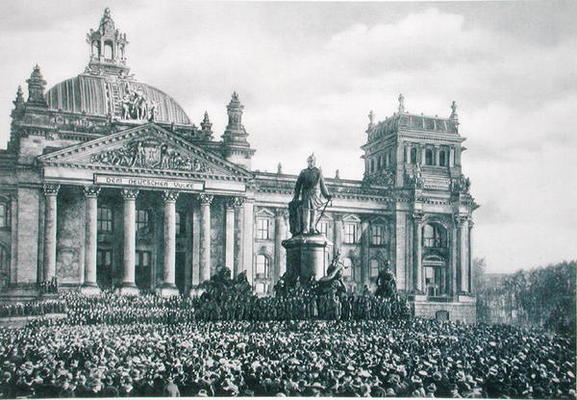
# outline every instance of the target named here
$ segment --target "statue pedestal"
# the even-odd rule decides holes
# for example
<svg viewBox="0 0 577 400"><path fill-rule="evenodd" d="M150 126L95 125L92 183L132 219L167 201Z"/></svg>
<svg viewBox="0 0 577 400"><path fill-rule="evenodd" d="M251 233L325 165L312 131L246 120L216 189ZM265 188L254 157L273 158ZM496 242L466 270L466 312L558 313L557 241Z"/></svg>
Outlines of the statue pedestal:
<svg viewBox="0 0 577 400"><path fill-rule="evenodd" d="M300 277L306 280L313 276L317 281L324 275L326 267L325 262L326 262L325 251L326 247L329 243L328 239L323 234L316 234L314 235L298 235L282 242L283 247L286 249L286 263L288 276L292 279Z"/></svg>

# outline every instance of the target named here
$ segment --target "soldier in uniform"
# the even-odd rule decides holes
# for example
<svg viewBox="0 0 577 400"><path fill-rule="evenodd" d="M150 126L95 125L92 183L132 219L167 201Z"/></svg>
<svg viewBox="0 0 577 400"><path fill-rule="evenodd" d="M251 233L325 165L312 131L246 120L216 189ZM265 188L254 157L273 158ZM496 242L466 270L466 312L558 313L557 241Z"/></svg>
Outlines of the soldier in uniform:
<svg viewBox="0 0 577 400"><path fill-rule="evenodd" d="M320 194L330 201L332 197L329 193L325 185L321 170L316 167L316 159L313 153L307 160L308 164L308 168L301 170L295 186L294 196L292 204L299 204L300 216L300 233L305 234L314 234L318 233L315 228L317 212L323 205ZM295 230L291 225L291 232L299 231L298 226Z"/></svg>

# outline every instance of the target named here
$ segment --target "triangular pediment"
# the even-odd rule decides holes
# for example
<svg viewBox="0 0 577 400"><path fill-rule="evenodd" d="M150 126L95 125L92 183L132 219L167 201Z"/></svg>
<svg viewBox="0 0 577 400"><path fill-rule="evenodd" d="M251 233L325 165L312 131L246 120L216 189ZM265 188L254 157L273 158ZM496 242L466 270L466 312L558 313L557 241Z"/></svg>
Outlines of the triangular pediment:
<svg viewBox="0 0 577 400"><path fill-rule="evenodd" d="M56 151L39 157L38 161L44 165L57 165L70 167L93 168L99 170L111 170L125 172L145 173L149 172L157 175L202 176L206 177L245 180L250 179L253 175L248 171L230 162L187 141L175 134L153 123L133 128Z"/></svg>

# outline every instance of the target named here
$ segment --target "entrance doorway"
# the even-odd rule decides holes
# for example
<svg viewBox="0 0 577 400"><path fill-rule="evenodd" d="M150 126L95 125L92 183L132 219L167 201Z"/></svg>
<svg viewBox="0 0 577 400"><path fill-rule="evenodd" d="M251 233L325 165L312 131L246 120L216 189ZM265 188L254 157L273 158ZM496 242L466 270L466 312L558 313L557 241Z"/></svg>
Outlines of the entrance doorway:
<svg viewBox="0 0 577 400"><path fill-rule="evenodd" d="M151 289L151 251L144 251L136 250L135 275L135 282L137 287L141 289Z"/></svg>
<svg viewBox="0 0 577 400"><path fill-rule="evenodd" d="M175 259L175 278L176 284L180 292L184 294L185 286L185 261L186 257L184 252L176 252Z"/></svg>
<svg viewBox="0 0 577 400"><path fill-rule="evenodd" d="M102 289L109 289L113 286L112 259L112 250L98 249L97 252L97 282L98 286Z"/></svg>

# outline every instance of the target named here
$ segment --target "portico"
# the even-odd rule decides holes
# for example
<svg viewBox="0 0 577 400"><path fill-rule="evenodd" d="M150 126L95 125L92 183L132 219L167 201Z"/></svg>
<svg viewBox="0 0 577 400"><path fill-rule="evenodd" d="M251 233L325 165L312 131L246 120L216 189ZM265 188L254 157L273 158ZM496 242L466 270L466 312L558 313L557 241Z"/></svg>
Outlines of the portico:
<svg viewBox="0 0 577 400"><path fill-rule="evenodd" d="M107 137L106 142L98 139L93 144L89 142L41 157L45 177L43 211L45 223L43 269L43 279L49 280L56 275L57 265L64 253L83 254L76 262L78 271L77 277L84 293L96 293L105 288L116 287L123 294L133 295L143 291L153 290L165 295L187 293L201 282L208 279L217 267L225 265L238 273L246 269L249 276L253 269L233 264L239 257L234 242L234 237L241 236L246 244L251 240L245 237L245 218L252 223L251 208L247 211L249 193L245 187L250 176L245 170L200 149L188 149L167 131L152 124ZM58 233L78 229L79 225L83 239L75 244L59 242ZM78 218L71 218L68 214L76 207L83 209ZM155 143L161 145L153 148L138 143ZM162 161L162 147L170 157ZM220 236L222 231L225 237L214 242L212 237ZM141 137L136 141L132 139L137 131ZM120 152L125 158L115 158ZM72 202L77 206L63 205ZM253 257L248 251L246 257Z"/></svg>

